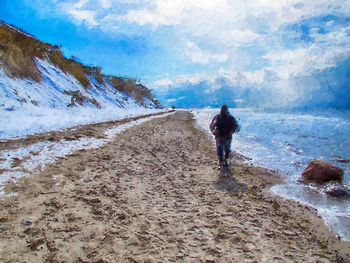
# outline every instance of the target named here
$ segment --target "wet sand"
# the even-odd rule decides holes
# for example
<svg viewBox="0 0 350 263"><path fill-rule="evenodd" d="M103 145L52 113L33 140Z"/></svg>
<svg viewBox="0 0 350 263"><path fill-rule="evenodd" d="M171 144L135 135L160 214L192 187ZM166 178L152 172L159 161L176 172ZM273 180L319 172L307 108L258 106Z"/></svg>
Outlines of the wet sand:
<svg viewBox="0 0 350 263"><path fill-rule="evenodd" d="M143 123L118 134L114 141L99 148L78 151L47 166L38 174L20 179L15 183L7 183L5 189L7 194L14 193L18 194L0 198L0 262L235 262L349 262L350 244L340 240L330 232L314 210L298 203L271 194L268 187L281 181L279 175L263 168L248 166L234 155L230 176L219 177L215 147L204 132L195 127L191 114L187 112L177 112L172 115Z"/></svg>

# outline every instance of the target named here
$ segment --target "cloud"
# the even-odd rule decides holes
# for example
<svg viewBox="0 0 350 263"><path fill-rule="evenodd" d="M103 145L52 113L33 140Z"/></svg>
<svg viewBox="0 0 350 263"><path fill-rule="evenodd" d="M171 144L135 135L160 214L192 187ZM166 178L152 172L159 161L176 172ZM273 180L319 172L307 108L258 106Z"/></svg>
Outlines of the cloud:
<svg viewBox="0 0 350 263"><path fill-rule="evenodd" d="M265 79L265 70L256 70L258 71L250 72L244 72L242 73L244 77L252 83L255 84L262 84Z"/></svg>
<svg viewBox="0 0 350 263"><path fill-rule="evenodd" d="M216 53L216 54L209 51L202 50L202 49L198 47L195 43L191 42L187 43L186 55L191 58L192 62L203 64L207 64L214 61L223 62L224 62L228 60L228 56L225 54Z"/></svg>
<svg viewBox="0 0 350 263"><path fill-rule="evenodd" d="M315 85L314 89L320 88L310 78L316 77L320 73L335 67L350 56L350 6L347 0L253 0L239 1L219 0L215 1L209 0L95 0L63 0L55 2L61 15L67 16L78 24L97 28L104 32L133 39L137 36L147 48L145 52L149 52L149 65L142 65L150 68L160 61L159 71L152 78L151 84L159 91L162 87L168 91L170 87L178 87L189 84L208 83L202 87L207 91L215 91L222 87L223 79L227 80L225 86L235 87L239 85L251 89L262 90L280 96L284 95L294 100L301 92L295 85L295 79L308 79L308 83ZM157 59L160 53L163 58Z"/></svg>
<svg viewBox="0 0 350 263"><path fill-rule="evenodd" d="M339 54L347 54L347 48L342 46L349 43L348 30L341 27L339 32L333 32L323 35L310 31L309 37L315 40L310 43L301 43L301 33L291 31L285 32L284 25L297 23L302 19L333 13L337 14L349 11L348 7L341 9L345 1L335 1L331 4L327 1L295 1L287 0L279 1L267 0L261 1L249 0L244 2L236 1L189 1L168 1L158 0L145 7L129 11L127 15L120 19L144 26L150 26L155 30L162 26L172 26L187 40L187 44L179 42L188 57L192 62L202 64L230 62L235 65L235 69L243 72L247 71L254 72L261 63L260 70L275 71L281 79L287 79L292 76L303 74L309 75L313 65L318 65L313 69L320 70L334 65ZM290 37L294 34L293 44L295 48L284 48L283 44L285 33ZM321 56L326 49L326 56Z"/></svg>
<svg viewBox="0 0 350 263"><path fill-rule="evenodd" d="M167 78L163 79L161 79L156 81L152 83L152 87L156 88L159 87L169 86L174 84L174 81L171 80Z"/></svg>
<svg viewBox="0 0 350 263"><path fill-rule="evenodd" d="M254 32L248 29L244 30L232 29L234 30L224 31L221 33L223 34L222 37L224 40L225 36L231 41L233 41L238 44L250 43L255 41L256 39L260 37L260 34Z"/></svg>
<svg viewBox="0 0 350 263"><path fill-rule="evenodd" d="M144 2L145 4L139 9L134 10L130 10L124 18L125 19L131 22L135 22L141 25L150 24L155 27L163 25L177 25L181 23L184 23L190 13L195 15L199 12L214 11L218 9L218 7L225 9L228 6L225 0L212 1L210 0L194 0L190 1L182 0L153 0L155 1Z"/></svg>
<svg viewBox="0 0 350 263"><path fill-rule="evenodd" d="M267 69L275 72L279 75L281 79L288 79L291 77L301 75L308 76L320 71L336 66L338 62L350 56L350 32L349 27L345 28L341 28L339 31L335 31L325 34L312 33L313 41L304 47L293 49L288 49L272 50L262 57L269 61L270 65Z"/></svg>
<svg viewBox="0 0 350 263"><path fill-rule="evenodd" d="M79 0L81 1L77 1L73 4L70 2L63 2L59 4L61 11L67 14L72 18L79 24L83 22L85 22L90 27L99 25L99 22L96 21L95 18L97 11L93 10L89 5L90 4L89 0Z"/></svg>
<svg viewBox="0 0 350 263"><path fill-rule="evenodd" d="M99 0L100 3L102 8L107 9L111 7L112 5L112 4L111 0Z"/></svg>
<svg viewBox="0 0 350 263"><path fill-rule="evenodd" d="M91 26L95 26L98 25L94 17L95 17L95 13L94 11L84 10L73 9L68 12L74 17L74 18L80 22L87 22L87 24Z"/></svg>

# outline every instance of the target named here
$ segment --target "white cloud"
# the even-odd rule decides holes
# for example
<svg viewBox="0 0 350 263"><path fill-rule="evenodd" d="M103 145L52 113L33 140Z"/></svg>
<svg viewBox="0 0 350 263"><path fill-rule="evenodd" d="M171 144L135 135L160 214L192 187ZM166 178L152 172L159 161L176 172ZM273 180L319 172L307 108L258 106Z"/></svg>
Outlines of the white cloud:
<svg viewBox="0 0 350 263"><path fill-rule="evenodd" d="M175 77L175 84L176 84L193 83L191 84L197 83L203 80L205 81L206 80L213 78L215 78L215 76L210 76L206 74L199 74L183 75L183 74Z"/></svg>
<svg viewBox="0 0 350 263"><path fill-rule="evenodd" d="M233 85L239 85L243 86L247 83L244 75L239 73L226 70L222 69L218 69L217 73L210 74L208 73L195 74L179 75L170 80L169 77L155 81L156 82L149 83L149 86L158 90L167 91L171 88L171 89L182 88L182 86L190 84L194 84L195 85L201 82L206 82L211 84L208 87L208 91L212 91L221 87L220 85L224 83L228 83L228 86Z"/></svg>
<svg viewBox="0 0 350 263"><path fill-rule="evenodd" d="M189 76L178 73L154 83L157 86L166 86L182 82L197 82L200 78L213 80L225 72L225 77L234 82L244 83L248 82L260 84L266 81L287 80L294 77L303 75L308 76L318 71L334 66L340 60L350 55L350 26L338 25L331 20L324 24L317 24L310 28L309 37L313 39L308 42L300 40L302 34L300 30L284 32L286 26L309 18L328 14L349 17L350 13L350 6L347 0L337 0L333 1L325 0L248 0L242 1L216 0L101 0L95 1L89 0L69 1L65 0L58 5L78 23L84 22L93 27L100 27L103 31L120 33L131 36L144 33L147 41L153 42L148 39L150 30L156 38L155 43L160 39L162 43L161 47L170 52L174 50L180 50L182 55L176 62L169 61L169 64L193 63L202 67L202 74L193 69L194 74ZM319 27L326 27L328 33L324 34L319 33ZM284 41L287 35L293 43L286 45ZM213 74L213 68L219 69ZM172 41L167 43L167 36ZM166 28L166 34L161 30ZM160 77L165 72L159 72ZM207 72L205 67L211 68Z"/></svg>
<svg viewBox="0 0 350 263"><path fill-rule="evenodd" d="M112 4L111 0L99 0L100 3L102 8L107 9L111 7L112 5Z"/></svg>
<svg viewBox="0 0 350 263"><path fill-rule="evenodd" d="M77 20L81 22L85 22L84 21L88 23L88 25L93 26L97 26L98 24L95 19L95 12L93 11L85 10L81 10L74 9L69 11L69 13Z"/></svg>
<svg viewBox="0 0 350 263"><path fill-rule="evenodd" d="M171 80L167 78L165 79L163 79L153 82L153 85L157 87L158 86L168 86L173 84L175 83Z"/></svg>
<svg viewBox="0 0 350 263"><path fill-rule="evenodd" d="M283 24L312 16L316 16L323 13L337 12L349 15L350 11L350 7L346 0L337 0L330 3L329 0L253 0L239 1L217 0L216 1L208 0L101 0L96 1L90 0L82 0L76 1L68 0L58 1L59 6L65 6L64 11L68 13L71 9L83 11L85 10L94 11L102 17L109 15L118 15L118 19L114 22L117 24L121 21L136 23L142 26L149 24L156 28L163 25L180 25L181 29L187 32L195 30L199 33L213 32L212 29L227 32L237 30L243 32L249 32L254 35L255 32L248 28L247 19L249 17L262 18L268 26L278 29ZM126 14L116 14L121 5L125 6L126 4L130 6L125 8Z"/></svg>
<svg viewBox="0 0 350 263"><path fill-rule="evenodd" d="M244 72L242 73L246 78L249 82L253 83L260 84L265 80L265 71L263 70L256 70L258 71L250 72Z"/></svg>
<svg viewBox="0 0 350 263"><path fill-rule="evenodd" d="M63 2L58 5L62 11L63 12L69 14L78 23L86 22L88 26L98 26L99 24L95 19L95 18L97 11L96 11L89 9L89 0L80 0L73 4L70 2Z"/></svg>
<svg viewBox="0 0 350 263"><path fill-rule="evenodd" d="M224 62L228 60L228 56L225 54L216 54L209 51L206 51L199 48L196 44L192 42L188 42L187 46L186 55L191 58L192 62L203 64L207 64L213 61L222 62Z"/></svg>
<svg viewBox="0 0 350 263"><path fill-rule="evenodd" d="M276 50L272 50L262 57L267 58L271 65L264 69L276 72L281 79L288 79L295 76L301 75L308 76L318 71L321 71L335 66L337 62L350 56L350 37L347 33L348 29L344 28L339 31L334 31L327 34L321 34L313 33L314 41L309 46L296 49L282 50L284 49Z"/></svg>
<svg viewBox="0 0 350 263"><path fill-rule="evenodd" d="M88 5L89 0L81 0L79 1L71 7L74 9L79 9L83 8L87 3Z"/></svg>
<svg viewBox="0 0 350 263"><path fill-rule="evenodd" d="M150 24L153 26L157 27L161 25L177 25L181 23L185 22L188 15L192 15L196 16L200 13L217 11L219 9L217 8L224 9L228 7L226 0L219 0L215 1L209 0L194 0L190 1L184 0L156 0L152 1L149 1L145 7L138 9L134 10L130 10L124 18L125 19L131 22L135 22L141 25Z"/></svg>
<svg viewBox="0 0 350 263"><path fill-rule="evenodd" d="M250 43L257 39L260 35L248 29L244 30L233 29L233 30L226 32L221 32L225 35L237 43L242 43L240 44L246 43Z"/></svg>

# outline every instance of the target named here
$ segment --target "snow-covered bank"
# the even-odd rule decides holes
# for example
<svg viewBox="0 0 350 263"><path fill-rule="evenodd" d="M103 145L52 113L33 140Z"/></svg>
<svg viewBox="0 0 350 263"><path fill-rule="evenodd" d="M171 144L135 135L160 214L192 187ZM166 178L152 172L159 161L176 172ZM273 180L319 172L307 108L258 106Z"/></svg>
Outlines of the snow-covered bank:
<svg viewBox="0 0 350 263"><path fill-rule="evenodd" d="M26 147L13 150L7 150L0 152L0 171L6 171L0 174L0 187L5 182L9 180L15 180L15 179L23 176L27 176L34 172L37 172L43 169L47 163L51 163L60 158L68 155L78 150L96 148L111 141L119 133L131 127L153 119L166 116L173 113L165 113L163 114L144 118L112 127L104 131L106 138L100 139L89 137L84 137L77 140L67 140L63 139L59 141L55 142L46 141L33 144Z"/></svg>
<svg viewBox="0 0 350 263"><path fill-rule="evenodd" d="M30 112L26 109L22 109L15 112L11 111L4 111L0 113L0 140L15 139L22 138L28 135L44 132L61 130L75 126L110 121L120 120L126 118L134 117L166 111L167 110L152 109L148 109L140 107L136 107L127 109L123 109L115 107L111 107L100 109L83 107L79 108L56 109L42 108L32 108Z"/></svg>
<svg viewBox="0 0 350 263"><path fill-rule="evenodd" d="M72 75L62 72L61 70L44 60L37 59L37 64L42 75L42 80L37 82L26 79L16 79L8 77L0 68L0 140L23 137L27 135L72 127L78 125L96 123L155 113L160 111L149 99L143 98L142 105L132 97L123 92L117 91L106 77L103 85L96 82L93 77L89 77L90 85L89 90L84 89L80 84Z"/></svg>

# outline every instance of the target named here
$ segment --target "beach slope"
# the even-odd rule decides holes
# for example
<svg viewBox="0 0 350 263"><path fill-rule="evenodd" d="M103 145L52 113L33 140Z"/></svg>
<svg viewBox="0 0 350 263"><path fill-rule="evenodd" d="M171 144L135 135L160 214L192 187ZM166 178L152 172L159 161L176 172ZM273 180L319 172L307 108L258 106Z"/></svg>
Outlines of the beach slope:
<svg viewBox="0 0 350 263"><path fill-rule="evenodd" d="M7 183L5 190L16 195L3 197L0 201L0 262L7 262L346 262L350 257L350 247L348 242L341 241L328 230L314 210L292 201L273 196L269 190L270 185L281 182L278 175L263 168L248 166L235 157L231 169L232 176L225 178L219 178L215 145L204 132L196 128L191 113L183 111L178 111L168 116L148 121L122 132L111 142L98 148L78 151L49 165L39 174L19 179L17 183Z"/></svg>

